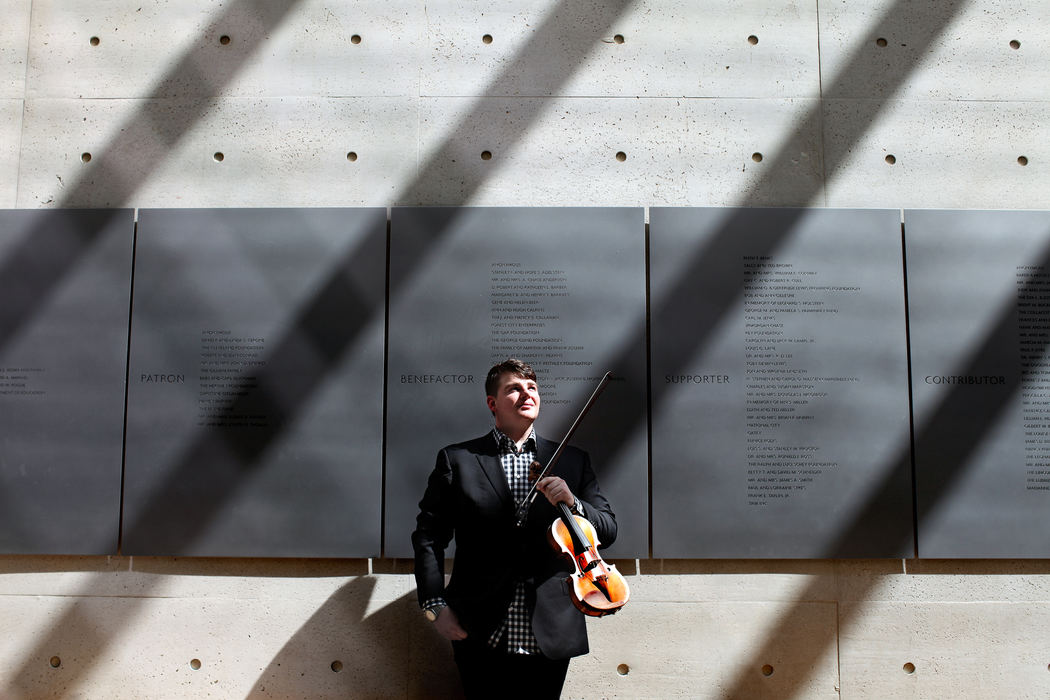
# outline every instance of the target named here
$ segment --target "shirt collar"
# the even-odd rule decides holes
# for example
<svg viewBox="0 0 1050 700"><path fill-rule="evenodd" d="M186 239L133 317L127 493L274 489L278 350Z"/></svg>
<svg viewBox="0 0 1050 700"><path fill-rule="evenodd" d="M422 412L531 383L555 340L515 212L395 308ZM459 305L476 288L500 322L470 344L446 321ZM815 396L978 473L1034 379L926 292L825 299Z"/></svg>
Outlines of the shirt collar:
<svg viewBox="0 0 1050 700"><path fill-rule="evenodd" d="M536 452L536 437L534 427L530 429L529 435L523 443L520 452L516 447L513 441L495 426L492 429L493 436L496 441L498 450L502 453L520 454L523 452Z"/></svg>

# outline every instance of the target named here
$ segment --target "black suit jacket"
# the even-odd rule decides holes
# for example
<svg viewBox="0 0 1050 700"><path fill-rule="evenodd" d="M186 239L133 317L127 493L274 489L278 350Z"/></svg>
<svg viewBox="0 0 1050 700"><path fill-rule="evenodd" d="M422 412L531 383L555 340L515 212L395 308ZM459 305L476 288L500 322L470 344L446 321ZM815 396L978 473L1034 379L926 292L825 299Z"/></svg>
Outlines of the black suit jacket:
<svg viewBox="0 0 1050 700"><path fill-rule="evenodd" d="M545 534L559 513L540 493L532 505L525 528L518 528L513 520L516 507L500 461L496 441L491 432L477 439L444 447L439 453L424 494L412 539L415 553L415 574L420 605L433 597L444 597L471 638L485 640L502 623L518 580L523 580L534 634L544 655L555 660L588 653L585 617L573 606L565 579L575 567L549 545ZM586 452L568 446L550 473L564 479L575 496L581 500L587 519L593 524L602 545L612 544L617 534L616 519L608 502L601 494ZM444 584L444 560L446 547L454 536L456 544L454 567L447 589ZM537 437L537 460L546 465L558 444Z"/></svg>

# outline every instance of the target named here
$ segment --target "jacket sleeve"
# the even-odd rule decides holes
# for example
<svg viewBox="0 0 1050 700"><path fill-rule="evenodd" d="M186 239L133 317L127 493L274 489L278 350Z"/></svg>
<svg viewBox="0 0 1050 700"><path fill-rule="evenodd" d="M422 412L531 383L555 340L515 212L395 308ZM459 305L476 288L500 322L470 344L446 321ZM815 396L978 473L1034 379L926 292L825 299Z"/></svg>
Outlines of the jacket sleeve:
<svg viewBox="0 0 1050 700"><path fill-rule="evenodd" d="M454 534L454 524L451 499L452 471L446 449L438 453L435 467L429 478L425 493L419 505L420 509L417 519L417 526L412 536L415 559L415 573L418 599L421 607L428 599L444 596L444 571L445 551Z"/></svg>

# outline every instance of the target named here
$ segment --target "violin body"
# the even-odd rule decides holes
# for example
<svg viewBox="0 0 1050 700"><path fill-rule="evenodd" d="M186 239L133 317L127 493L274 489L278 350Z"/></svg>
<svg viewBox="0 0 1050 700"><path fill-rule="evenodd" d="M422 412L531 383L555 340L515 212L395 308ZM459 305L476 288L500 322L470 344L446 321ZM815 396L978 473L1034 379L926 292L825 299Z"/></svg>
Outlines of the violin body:
<svg viewBox="0 0 1050 700"><path fill-rule="evenodd" d="M596 617L615 613L628 602L630 594L627 582L614 566L604 562L597 551L598 540L596 530L590 522L583 517L572 515L566 504L561 503L562 516L554 521L548 531L548 538L552 546L573 562L575 571L568 577L573 604L586 615Z"/></svg>

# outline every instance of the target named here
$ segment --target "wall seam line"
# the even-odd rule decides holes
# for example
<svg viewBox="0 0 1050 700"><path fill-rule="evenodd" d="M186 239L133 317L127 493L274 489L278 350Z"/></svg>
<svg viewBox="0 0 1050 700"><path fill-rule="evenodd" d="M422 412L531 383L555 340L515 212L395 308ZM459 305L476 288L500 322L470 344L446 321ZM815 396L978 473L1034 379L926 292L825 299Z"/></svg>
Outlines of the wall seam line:
<svg viewBox="0 0 1050 700"><path fill-rule="evenodd" d="M842 667L841 640L841 621L842 617L841 612L841 600L835 600L836 616L836 629L835 633L836 647L836 687L838 696L842 698Z"/></svg>
<svg viewBox="0 0 1050 700"><path fill-rule="evenodd" d="M823 79L821 57L822 59L820 36L820 0L815 0L816 18L818 98L818 117L820 152L820 162L823 206L828 207L828 189L826 148L825 137Z"/></svg>

